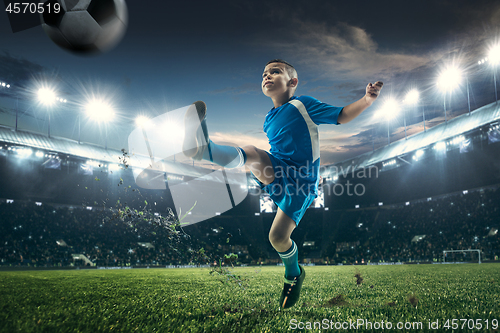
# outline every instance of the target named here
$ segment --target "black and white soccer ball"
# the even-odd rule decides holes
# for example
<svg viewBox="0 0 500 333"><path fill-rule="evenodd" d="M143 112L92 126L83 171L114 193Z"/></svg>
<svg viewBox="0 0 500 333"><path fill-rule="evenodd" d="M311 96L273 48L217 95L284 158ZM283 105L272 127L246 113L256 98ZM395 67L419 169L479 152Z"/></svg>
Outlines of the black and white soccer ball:
<svg viewBox="0 0 500 333"><path fill-rule="evenodd" d="M41 17L42 26L46 34L59 46L67 50L81 54L98 53L103 53L108 51L118 44L124 35L128 24L128 13L127 6L124 0L42 0L45 9ZM60 4L60 11L57 14L55 8L59 7L55 4Z"/></svg>

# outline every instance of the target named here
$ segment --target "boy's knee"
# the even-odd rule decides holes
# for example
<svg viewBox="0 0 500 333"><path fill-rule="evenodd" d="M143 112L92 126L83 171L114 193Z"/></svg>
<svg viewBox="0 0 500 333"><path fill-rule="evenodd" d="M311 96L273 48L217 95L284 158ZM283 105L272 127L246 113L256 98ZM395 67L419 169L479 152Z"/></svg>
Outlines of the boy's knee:
<svg viewBox="0 0 500 333"><path fill-rule="evenodd" d="M246 155L246 165L258 180L264 184L267 185L273 182L275 177L274 173L274 169L271 161L269 157L265 151L250 145L247 146L241 147L244 151Z"/></svg>
<svg viewBox="0 0 500 333"><path fill-rule="evenodd" d="M241 148L245 153L247 155L247 159L255 159L258 155L257 151L255 146L251 145L241 147Z"/></svg>
<svg viewBox="0 0 500 333"><path fill-rule="evenodd" d="M283 245L287 245L290 240L290 237L280 232L272 231L270 231L269 236L269 240L273 247L282 247Z"/></svg>

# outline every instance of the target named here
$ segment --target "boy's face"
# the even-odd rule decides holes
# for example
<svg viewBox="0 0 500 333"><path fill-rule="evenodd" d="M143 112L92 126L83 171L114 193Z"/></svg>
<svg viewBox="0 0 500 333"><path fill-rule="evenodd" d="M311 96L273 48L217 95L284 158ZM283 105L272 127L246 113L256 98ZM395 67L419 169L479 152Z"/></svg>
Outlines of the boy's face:
<svg viewBox="0 0 500 333"><path fill-rule="evenodd" d="M296 87L296 83L294 84L288 73L286 69L286 65L282 63L269 63L265 68L262 79L262 90L265 95L272 98L284 94L288 94L290 89L294 89Z"/></svg>

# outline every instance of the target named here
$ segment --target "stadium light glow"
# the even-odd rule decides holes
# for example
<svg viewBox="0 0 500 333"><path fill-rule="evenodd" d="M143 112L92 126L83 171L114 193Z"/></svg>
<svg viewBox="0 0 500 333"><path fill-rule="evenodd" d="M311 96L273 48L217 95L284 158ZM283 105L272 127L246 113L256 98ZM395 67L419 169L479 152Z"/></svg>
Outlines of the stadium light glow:
<svg viewBox="0 0 500 333"><path fill-rule="evenodd" d="M33 152L32 149L28 148L20 148L22 149L18 149L17 152L20 156L22 158L26 158L32 155Z"/></svg>
<svg viewBox="0 0 500 333"><path fill-rule="evenodd" d="M418 161L419 158L424 155L424 150L420 149L421 150L416 151L415 155L413 156L413 160Z"/></svg>
<svg viewBox="0 0 500 333"><path fill-rule="evenodd" d="M120 170L120 166L118 164L110 163L108 166L108 170L112 172L112 171L116 171Z"/></svg>
<svg viewBox="0 0 500 333"><path fill-rule="evenodd" d="M457 67L453 65L450 65L441 72L438 78L437 83L438 88L444 93L444 101L443 105L444 107L445 121L447 124L446 96L446 94L451 91L458 86L459 86L462 79L462 71Z"/></svg>
<svg viewBox="0 0 500 333"><path fill-rule="evenodd" d="M386 100L381 109L377 113L379 117L384 118L387 120L387 128L388 144L390 144L390 120L394 119L400 111L400 107L398 103L393 99L391 98Z"/></svg>
<svg viewBox="0 0 500 333"><path fill-rule="evenodd" d="M488 59L492 65L498 65L500 62L500 44L498 44L490 48L488 55Z"/></svg>
<svg viewBox="0 0 500 333"><path fill-rule="evenodd" d="M387 166L394 165L396 164L396 160L394 159L392 160L391 160L387 162L383 162L383 167Z"/></svg>
<svg viewBox="0 0 500 333"><path fill-rule="evenodd" d="M412 89L406 94L404 102L406 104L415 104L418 102L419 98L419 91L415 89Z"/></svg>
<svg viewBox="0 0 500 333"><path fill-rule="evenodd" d="M446 148L446 143L442 141L437 143L436 143L433 148L436 150L445 150Z"/></svg>
<svg viewBox="0 0 500 333"><path fill-rule="evenodd" d="M379 115L387 119L388 120L394 119L400 111L400 107L396 100L392 99L388 99L383 105L379 112Z"/></svg>
<svg viewBox="0 0 500 333"><path fill-rule="evenodd" d="M86 114L92 119L96 121L108 122L113 119L114 115L114 111L111 105L105 101L100 99L93 99L88 101L85 107Z"/></svg>
<svg viewBox="0 0 500 333"><path fill-rule="evenodd" d="M100 162L92 160L87 160L86 163L88 165L90 165L97 168L98 166L99 168Z"/></svg>
<svg viewBox="0 0 500 333"><path fill-rule="evenodd" d="M85 106L85 111L88 116L95 121L100 123L104 123L105 133L105 143L104 147L107 149L108 138L107 131L107 123L114 118L115 113L111 104L105 100L96 98L93 98L88 100Z"/></svg>
<svg viewBox="0 0 500 333"><path fill-rule="evenodd" d="M49 106L55 103L56 99L56 96L55 91L49 88L40 88L38 91L37 96L38 94L38 100L43 104L47 106Z"/></svg>
<svg viewBox="0 0 500 333"><path fill-rule="evenodd" d="M459 85L462 79L462 74L461 70L457 67L453 66L450 66L443 70L439 76L437 83L438 87L444 92L447 92L452 90Z"/></svg>
<svg viewBox="0 0 500 333"><path fill-rule="evenodd" d="M146 128L150 126L151 125L151 121L148 117L144 116L140 115L142 116L138 116L135 121L137 126L141 128Z"/></svg>
<svg viewBox="0 0 500 333"><path fill-rule="evenodd" d="M55 103L57 99L55 92L52 88L47 87L43 87L39 89L38 90L37 94L39 102L47 107L47 112L49 107ZM49 111L48 114L48 137L50 138L51 113ZM17 127L17 112L16 114L16 129Z"/></svg>

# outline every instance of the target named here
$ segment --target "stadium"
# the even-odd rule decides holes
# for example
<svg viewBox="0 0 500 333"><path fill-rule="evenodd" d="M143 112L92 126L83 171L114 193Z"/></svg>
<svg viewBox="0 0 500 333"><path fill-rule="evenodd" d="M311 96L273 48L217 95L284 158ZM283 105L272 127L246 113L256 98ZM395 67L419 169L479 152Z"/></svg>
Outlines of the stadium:
<svg viewBox="0 0 500 333"><path fill-rule="evenodd" d="M268 19L242 7L220 10L193 11L193 27L185 27L169 15L178 37L167 45L187 51L157 50L157 32L139 33L139 4L124 1L86 2L68 1L59 16L46 17L45 27L54 43L73 52L102 52L92 60L51 51L39 53L40 63L59 57L52 72L35 61L0 53L0 321L0 332L303 332L354 331L495 332L499 331L500 257L500 107L497 77L500 60L500 44L476 47L485 40L469 41L477 50L460 40L459 52L447 51L436 60L390 51L382 35L379 47L367 28L339 22L331 30L288 14L301 28L295 39L305 46L299 50L292 41L279 43L278 49L305 69L300 94L341 95L326 101L343 102L366 91L350 81L377 75L384 79L384 91L363 119L345 132L322 131L321 160L318 194L293 233L300 265L307 273L299 302L289 309L277 303L283 284L284 261L271 242L270 233L278 208L245 166L231 169L188 158L181 149L185 115L194 104L178 108L197 94L207 101L210 128L214 141L238 147L245 137L258 145L262 129L255 136L252 120L261 123L266 114L254 114L249 104L262 105L253 86L258 80L247 72L262 72L262 60L269 57L252 38L241 37L249 65L235 74L221 71L239 51L225 49L229 36L221 45L211 32L225 34L226 26L206 25L206 12L218 23L231 16L254 28L251 18ZM119 25L112 46L119 50L114 54L103 45L83 44L78 34L71 45L66 45L64 33L78 32L78 26L64 31L72 15L84 15L99 28L110 22ZM353 53L372 54L382 63L380 69L357 68L362 62ZM102 3L114 9L112 21L95 19ZM215 44L201 57L191 49L193 40L204 46ZM160 85L166 92L161 107L146 97L157 94ZM199 74L212 78L213 88L198 83ZM310 72L316 67L309 58L321 63L318 82ZM12 25L13 32L41 24L35 23ZM114 99L115 83L129 95ZM339 47L334 53L318 36ZM64 69L66 60L76 77L72 79ZM33 48L39 51L48 47L33 40ZM93 83L83 83L84 75L95 75ZM127 35L128 14L135 30ZM142 67L162 60L169 58L162 66ZM247 37L245 29L234 26L234 32ZM150 78L163 76L165 86ZM384 27L388 39L398 37ZM190 5L178 4L178 8L191 11ZM341 79L323 79L333 73ZM150 38L155 48L144 47ZM223 125L235 129L224 133ZM340 64L347 68L330 70Z"/></svg>
<svg viewBox="0 0 500 333"><path fill-rule="evenodd" d="M374 151L337 164L324 166L322 170L322 196L309 209L304 223L310 222L305 235L296 230L303 263L320 264L360 264L462 261L498 261L498 213L495 208L500 195L497 189L500 179L498 156L499 126L499 112L498 103L494 102ZM149 219L168 218L168 209L174 206L168 187L183 181L184 177L203 175L203 168L179 163L178 173L163 174L166 191L142 189L136 185L126 151L116 151L65 139L1 127L1 142L2 170L7 177L2 177L3 250L2 266L62 267L67 266L139 266L205 265L211 262L193 262L186 252L171 253L168 238L151 231L151 221L131 227L130 223L110 223L119 212L147 212ZM249 194L240 205L224 213L214 212L209 222L185 227L185 232L202 243L202 248L221 258L226 253L238 253L238 262L245 265L276 264L281 260L273 252L265 236L272 220L273 207L264 209L264 197L248 178ZM442 253L447 250L480 250L474 253ZM172 211L172 219L181 218ZM76 230L72 220L80 225Z"/></svg>
<svg viewBox="0 0 500 333"><path fill-rule="evenodd" d="M244 268L238 274L238 267L266 269L282 262L265 237L273 219L273 207L265 204L265 195L247 178L248 195L240 204L226 212L213 212L213 217L202 223L175 227L180 216L168 208L175 207L168 188L188 177L204 175L203 167L180 163L170 168L174 172L162 174L166 190L148 190L137 186L127 152L3 126L0 130L1 195L1 270L15 272L47 270L67 270L134 269L141 275L140 269L187 269L218 274L231 284L232 278L238 284L251 283ZM308 210L302 223L308 227L297 229L294 235L300 251L300 261L303 265L328 267L337 266L364 267L376 265L455 264L496 265L500 253L498 203L500 199L499 129L500 107L495 101L420 132L349 160L322 168L322 196ZM238 313L246 311L226 304L222 307L225 313ZM237 254L237 259L230 258L230 254Z"/></svg>

